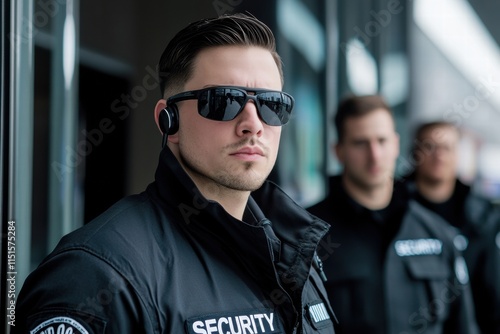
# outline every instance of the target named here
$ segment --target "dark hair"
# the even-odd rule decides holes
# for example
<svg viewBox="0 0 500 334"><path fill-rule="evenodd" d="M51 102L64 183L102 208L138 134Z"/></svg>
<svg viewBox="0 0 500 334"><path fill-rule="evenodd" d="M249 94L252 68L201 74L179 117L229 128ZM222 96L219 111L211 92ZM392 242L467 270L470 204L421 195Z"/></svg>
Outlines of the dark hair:
<svg viewBox="0 0 500 334"><path fill-rule="evenodd" d="M276 45L274 35L268 26L254 17L239 13L231 15L224 15L217 18L199 20L190 24L175 35L173 39L169 42L160 59L158 67L161 95L170 95L181 89L192 75L194 58L204 49L217 46L256 46L264 48L270 51L278 67L283 85L283 77L281 60L276 51Z"/></svg>
<svg viewBox="0 0 500 334"><path fill-rule="evenodd" d="M352 95L345 98L339 103L334 119L334 123L337 133L338 142L342 141L345 134L344 128L346 119L363 116L377 109L386 109L392 117L392 111L384 99L384 98L378 95L372 95L358 96Z"/></svg>
<svg viewBox="0 0 500 334"><path fill-rule="evenodd" d="M444 121L433 121L429 122L423 123L417 127L411 149L411 154L414 159L418 161L418 152L422 151L427 154L431 151L426 145L431 144L427 138L424 138L424 133L430 130L437 128L449 128L455 130L460 137L460 131L458 127L451 123Z"/></svg>
<svg viewBox="0 0 500 334"><path fill-rule="evenodd" d="M423 141L423 136L426 131L436 128L440 128L447 127L456 130L458 134L459 133L459 129L453 124L445 121L432 121L434 122L429 122L419 125L415 132L415 142L419 142Z"/></svg>

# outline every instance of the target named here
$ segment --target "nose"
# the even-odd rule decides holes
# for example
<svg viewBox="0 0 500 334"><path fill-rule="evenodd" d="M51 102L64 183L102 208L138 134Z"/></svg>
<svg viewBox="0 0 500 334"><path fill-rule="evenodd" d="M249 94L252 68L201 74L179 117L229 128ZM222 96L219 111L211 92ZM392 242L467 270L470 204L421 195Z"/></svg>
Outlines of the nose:
<svg viewBox="0 0 500 334"><path fill-rule="evenodd" d="M372 161L377 161L380 159L381 155L381 147L379 143L377 142L371 142L369 146L369 151L370 157Z"/></svg>
<svg viewBox="0 0 500 334"><path fill-rule="evenodd" d="M237 135L241 136L248 135L254 135L261 136L264 127L263 122L260 118L254 100L249 100L245 105L241 113L236 117L237 125L236 127Z"/></svg>

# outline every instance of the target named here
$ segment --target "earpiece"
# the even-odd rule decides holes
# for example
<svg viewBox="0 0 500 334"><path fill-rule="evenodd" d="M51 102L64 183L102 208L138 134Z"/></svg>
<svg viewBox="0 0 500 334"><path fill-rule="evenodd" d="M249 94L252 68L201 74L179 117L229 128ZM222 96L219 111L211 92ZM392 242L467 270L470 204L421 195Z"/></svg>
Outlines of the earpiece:
<svg viewBox="0 0 500 334"><path fill-rule="evenodd" d="M168 135L174 135L178 130L179 125L178 116L178 110L176 105L167 106L167 107L160 111L159 118L159 123L160 129L163 133L162 142L162 149L166 144L168 139Z"/></svg>
<svg viewBox="0 0 500 334"><path fill-rule="evenodd" d="M175 134L178 130L179 123L178 120L178 110L176 105L168 106L160 112L159 118L159 122L160 128L164 135L171 135Z"/></svg>

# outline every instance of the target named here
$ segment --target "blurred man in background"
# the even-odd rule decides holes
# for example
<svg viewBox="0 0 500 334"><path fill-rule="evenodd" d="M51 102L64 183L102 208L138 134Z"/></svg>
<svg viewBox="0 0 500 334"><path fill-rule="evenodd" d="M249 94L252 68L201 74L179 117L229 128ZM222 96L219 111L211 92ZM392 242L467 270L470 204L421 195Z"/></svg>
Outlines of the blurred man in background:
<svg viewBox="0 0 500 334"><path fill-rule="evenodd" d="M431 122L423 124L417 129L414 143L413 156L416 163L415 170L408 181L417 201L427 208L437 213L453 226L458 229L459 233L455 240L456 245L463 251L469 270L476 313L478 324L483 333L500 333L500 210L494 207L491 202L473 193L470 187L461 182L457 177L458 153L458 146L460 139L460 132L454 125L444 122Z"/></svg>
<svg viewBox="0 0 500 334"><path fill-rule="evenodd" d="M310 208L310 212L329 222L332 226L326 241L340 245L333 253L327 255L321 254L328 280L325 284L333 308L339 321L336 332L353 334L450 333L477 333L465 262L453 244L454 230L437 215L409 199L409 194L403 184L395 185L393 179L394 170L399 151L399 137L395 130L395 124L390 108L380 96L351 96L339 104L335 117L338 141L334 147L338 159L343 166L343 173L330 179L328 197Z"/></svg>

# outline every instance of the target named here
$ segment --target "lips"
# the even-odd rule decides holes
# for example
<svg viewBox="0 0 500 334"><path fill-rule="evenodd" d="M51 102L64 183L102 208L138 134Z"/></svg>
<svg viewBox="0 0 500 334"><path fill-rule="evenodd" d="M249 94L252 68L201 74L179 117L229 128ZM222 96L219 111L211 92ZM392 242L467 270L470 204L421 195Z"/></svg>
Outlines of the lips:
<svg viewBox="0 0 500 334"><path fill-rule="evenodd" d="M245 146L229 154L231 156L238 159L242 161L257 161L265 157L264 151L259 147L257 146Z"/></svg>
<svg viewBox="0 0 500 334"><path fill-rule="evenodd" d="M233 153L231 154L234 155L244 154L249 155L258 155L263 156L264 154L262 150L258 147L245 147L241 149L240 149Z"/></svg>

